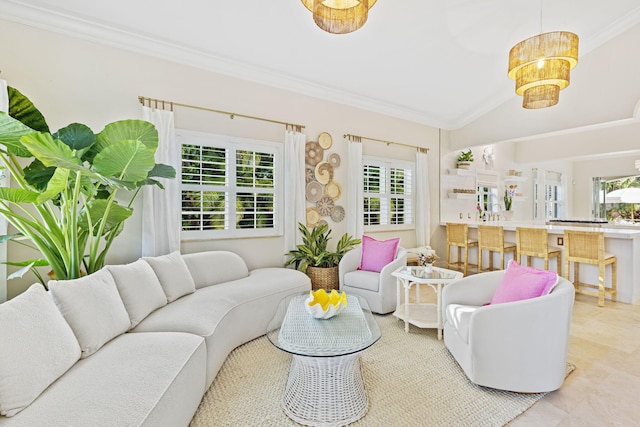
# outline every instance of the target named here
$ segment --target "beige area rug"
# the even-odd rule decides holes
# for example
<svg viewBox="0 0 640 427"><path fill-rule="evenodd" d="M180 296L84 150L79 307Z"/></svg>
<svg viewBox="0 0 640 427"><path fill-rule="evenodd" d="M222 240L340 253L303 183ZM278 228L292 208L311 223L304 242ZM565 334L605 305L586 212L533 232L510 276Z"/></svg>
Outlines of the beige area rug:
<svg viewBox="0 0 640 427"><path fill-rule="evenodd" d="M475 385L469 381L436 334L434 329L421 330L412 326L408 335L404 331L404 323L391 315L375 317L382 331L382 339L361 355L361 364L369 401L369 410L363 418L351 425L356 426L502 426L532 406L543 394L522 394L500 391ZM228 357L213 384L204 397L190 427L255 426L292 426L299 425L286 417L279 404L287 378L291 356L271 345L265 336L236 348ZM576 367L568 363L567 375Z"/></svg>

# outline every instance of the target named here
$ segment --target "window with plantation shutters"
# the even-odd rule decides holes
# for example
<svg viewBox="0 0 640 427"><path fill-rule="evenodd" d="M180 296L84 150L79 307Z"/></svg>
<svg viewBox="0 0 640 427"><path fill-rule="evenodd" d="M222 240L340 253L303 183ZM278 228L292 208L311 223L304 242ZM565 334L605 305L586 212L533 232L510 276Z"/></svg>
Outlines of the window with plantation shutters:
<svg viewBox="0 0 640 427"><path fill-rule="evenodd" d="M176 136L181 145L182 155L181 184L182 194L181 219L183 236L187 238L246 237L276 235L280 234L281 210L278 203L281 198L281 178L280 166L282 154L281 144L225 136L184 131L179 131Z"/></svg>
<svg viewBox="0 0 640 427"><path fill-rule="evenodd" d="M363 157L363 197L364 225L366 230L409 228L413 228L413 185L414 163L395 160L389 160L370 157Z"/></svg>

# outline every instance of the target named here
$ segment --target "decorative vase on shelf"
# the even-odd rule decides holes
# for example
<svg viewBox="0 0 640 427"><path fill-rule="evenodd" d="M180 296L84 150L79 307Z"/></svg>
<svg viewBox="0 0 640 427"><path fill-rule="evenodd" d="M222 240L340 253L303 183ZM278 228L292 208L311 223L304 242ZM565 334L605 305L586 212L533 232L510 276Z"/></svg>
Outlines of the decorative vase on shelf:
<svg viewBox="0 0 640 427"><path fill-rule="evenodd" d="M504 212L503 210L503 215L506 221L508 221L512 220L513 216L513 211L511 210L505 210Z"/></svg>

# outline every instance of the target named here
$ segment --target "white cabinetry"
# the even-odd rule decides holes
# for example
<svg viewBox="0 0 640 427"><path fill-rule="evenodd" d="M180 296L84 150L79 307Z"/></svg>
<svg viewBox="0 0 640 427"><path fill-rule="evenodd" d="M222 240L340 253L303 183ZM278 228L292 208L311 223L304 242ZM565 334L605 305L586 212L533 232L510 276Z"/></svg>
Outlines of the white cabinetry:
<svg viewBox="0 0 640 427"><path fill-rule="evenodd" d="M449 178L447 182L447 197L453 199L476 199L477 183L476 173L474 170L460 169L448 169Z"/></svg>

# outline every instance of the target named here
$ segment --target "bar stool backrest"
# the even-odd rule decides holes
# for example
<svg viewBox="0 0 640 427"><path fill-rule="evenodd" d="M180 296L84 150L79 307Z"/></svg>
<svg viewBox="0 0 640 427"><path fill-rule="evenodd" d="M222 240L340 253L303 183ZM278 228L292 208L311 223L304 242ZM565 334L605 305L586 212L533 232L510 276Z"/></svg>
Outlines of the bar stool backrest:
<svg viewBox="0 0 640 427"><path fill-rule="evenodd" d="M604 236L604 232L565 230L565 255L568 260L583 263L598 264L599 260L605 259Z"/></svg>
<svg viewBox="0 0 640 427"><path fill-rule="evenodd" d="M516 227L516 241L518 256L526 255L541 258L545 258L547 255L549 250L548 245L548 231L544 228L536 228Z"/></svg>
<svg viewBox="0 0 640 427"><path fill-rule="evenodd" d="M468 238L468 225L459 223L447 223L446 225L447 243L450 245L463 246L467 246Z"/></svg>
<svg viewBox="0 0 640 427"><path fill-rule="evenodd" d="M502 251L504 247L504 228L500 226L478 225L478 243L480 248L497 251Z"/></svg>

